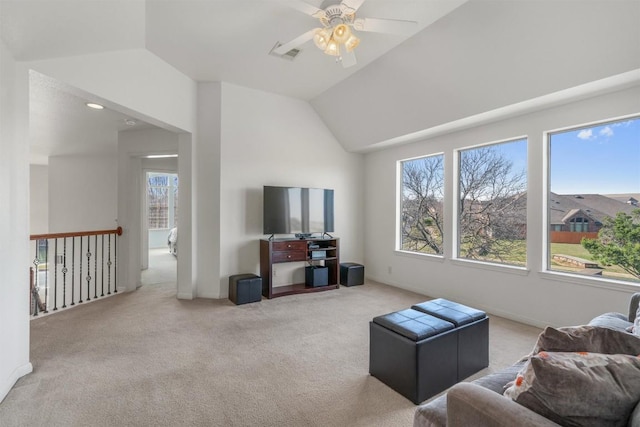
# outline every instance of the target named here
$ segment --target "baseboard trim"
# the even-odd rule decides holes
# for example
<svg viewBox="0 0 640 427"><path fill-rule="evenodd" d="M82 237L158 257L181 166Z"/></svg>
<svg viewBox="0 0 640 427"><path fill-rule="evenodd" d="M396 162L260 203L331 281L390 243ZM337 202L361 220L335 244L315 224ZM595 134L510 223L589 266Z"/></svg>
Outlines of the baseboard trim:
<svg viewBox="0 0 640 427"><path fill-rule="evenodd" d="M22 377L32 372L34 368L30 362L15 369L8 378L6 382L0 386L0 404L8 394L18 380Z"/></svg>
<svg viewBox="0 0 640 427"><path fill-rule="evenodd" d="M177 299L187 300L191 300L194 299L192 294L190 293L178 293L177 295Z"/></svg>

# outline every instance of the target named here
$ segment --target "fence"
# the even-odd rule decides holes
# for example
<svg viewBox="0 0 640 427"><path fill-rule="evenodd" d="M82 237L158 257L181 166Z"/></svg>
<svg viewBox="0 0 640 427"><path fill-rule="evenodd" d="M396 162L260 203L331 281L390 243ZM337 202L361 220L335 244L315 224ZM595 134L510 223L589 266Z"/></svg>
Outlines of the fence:
<svg viewBox="0 0 640 427"><path fill-rule="evenodd" d="M598 232L580 232L558 231L550 231L550 239L551 243L559 243L580 244L582 238L596 239L598 236Z"/></svg>

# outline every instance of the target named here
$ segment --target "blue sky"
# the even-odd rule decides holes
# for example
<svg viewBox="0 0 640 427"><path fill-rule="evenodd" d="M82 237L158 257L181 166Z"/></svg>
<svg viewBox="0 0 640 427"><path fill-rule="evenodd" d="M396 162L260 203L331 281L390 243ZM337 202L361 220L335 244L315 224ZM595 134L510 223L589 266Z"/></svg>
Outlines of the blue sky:
<svg viewBox="0 0 640 427"><path fill-rule="evenodd" d="M523 139L506 142L493 145L494 148L502 155L512 161L512 172L516 173L524 171L526 175L527 167L527 138Z"/></svg>
<svg viewBox="0 0 640 427"><path fill-rule="evenodd" d="M640 193L640 118L632 119L558 133L551 136L550 155L550 181L551 191L560 194L595 194Z"/></svg>

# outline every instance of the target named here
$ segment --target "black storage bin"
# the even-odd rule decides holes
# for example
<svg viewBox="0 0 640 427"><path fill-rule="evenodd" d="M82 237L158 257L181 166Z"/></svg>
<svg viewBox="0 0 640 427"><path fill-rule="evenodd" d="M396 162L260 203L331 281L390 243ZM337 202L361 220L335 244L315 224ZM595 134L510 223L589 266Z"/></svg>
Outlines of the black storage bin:
<svg viewBox="0 0 640 427"><path fill-rule="evenodd" d="M351 286L362 285L364 282L364 266L360 264L351 262L340 263L340 284L347 287Z"/></svg>
<svg viewBox="0 0 640 427"><path fill-rule="evenodd" d="M305 269L305 285L313 287L328 286L328 268L324 266L306 266Z"/></svg>
<svg viewBox="0 0 640 427"><path fill-rule="evenodd" d="M413 305L412 309L420 311L450 322L454 324L458 333L458 381L461 381L481 370L489 366L489 316L483 311L454 302L441 298L440 298Z"/></svg>
<svg viewBox="0 0 640 427"><path fill-rule="evenodd" d="M237 274L229 277L229 299L237 305L261 301L262 295L262 278L254 274Z"/></svg>
<svg viewBox="0 0 640 427"><path fill-rule="evenodd" d="M457 333L452 323L412 309L408 309L375 317L370 324L370 348L369 373L414 403L418 404L452 386L457 382Z"/></svg>

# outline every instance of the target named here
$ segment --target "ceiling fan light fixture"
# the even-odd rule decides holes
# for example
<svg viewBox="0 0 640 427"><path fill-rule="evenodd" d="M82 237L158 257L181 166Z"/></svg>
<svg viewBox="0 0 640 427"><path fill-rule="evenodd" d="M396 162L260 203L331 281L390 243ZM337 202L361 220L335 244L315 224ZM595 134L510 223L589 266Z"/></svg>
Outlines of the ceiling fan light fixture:
<svg viewBox="0 0 640 427"><path fill-rule="evenodd" d="M315 32L313 38L315 44L319 49L324 51L327 47L331 37L331 33L328 29L324 28L318 28Z"/></svg>
<svg viewBox="0 0 640 427"><path fill-rule="evenodd" d="M340 24L336 26L335 25L333 32L333 37L337 42L341 44L346 42L350 37L352 35L350 30L348 26L344 24Z"/></svg>
<svg viewBox="0 0 640 427"><path fill-rule="evenodd" d="M360 43L360 39L356 36L353 34L351 34L347 41L344 43L346 51L348 52L352 52L359 44Z"/></svg>
<svg viewBox="0 0 640 427"><path fill-rule="evenodd" d="M324 52L326 54L332 56L339 56L340 54L340 50L339 43L332 37L331 37Z"/></svg>

